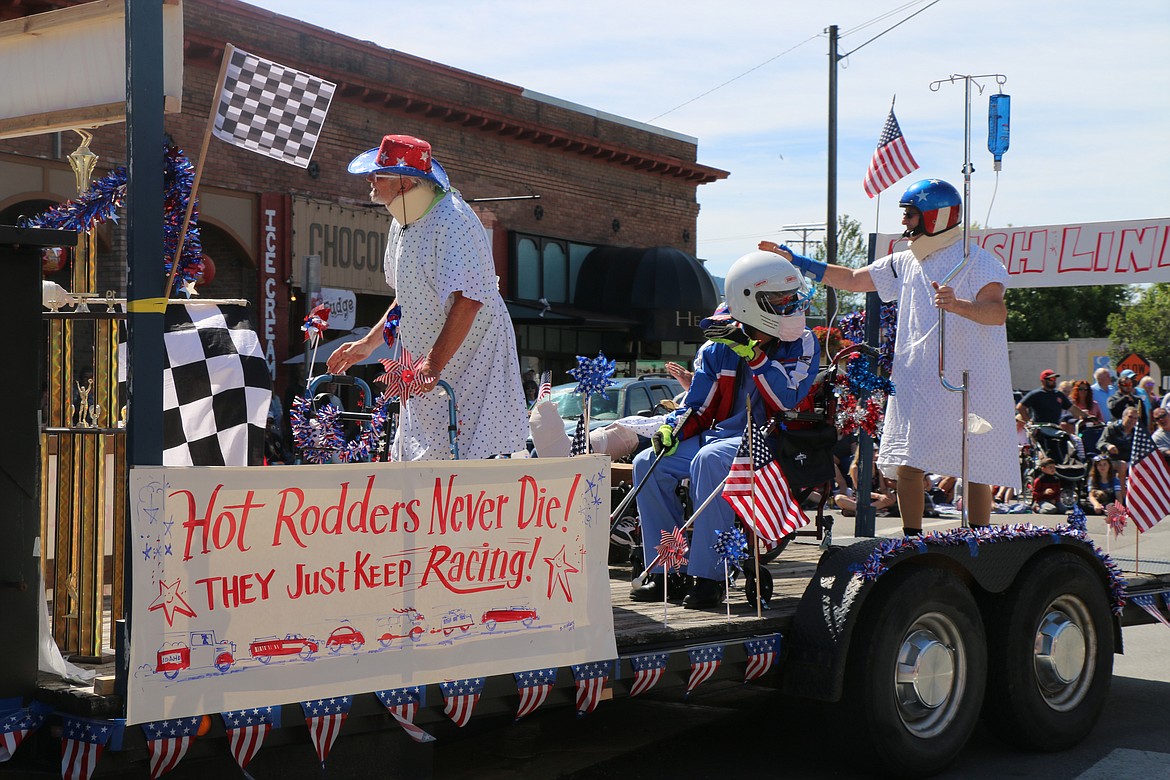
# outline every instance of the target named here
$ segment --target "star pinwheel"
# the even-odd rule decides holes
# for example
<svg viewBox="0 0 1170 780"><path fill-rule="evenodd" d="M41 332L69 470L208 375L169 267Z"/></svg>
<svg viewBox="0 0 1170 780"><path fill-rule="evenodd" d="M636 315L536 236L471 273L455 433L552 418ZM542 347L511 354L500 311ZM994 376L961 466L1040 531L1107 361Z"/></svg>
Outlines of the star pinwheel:
<svg viewBox="0 0 1170 780"><path fill-rule="evenodd" d="M591 359L581 356L576 356L578 363L577 369L571 369L567 373L579 382L574 392L583 394L587 396L603 394L609 386L616 383L611 379L615 371L615 361L606 359L603 353L599 352L597 358Z"/></svg>
<svg viewBox="0 0 1170 780"><path fill-rule="evenodd" d="M311 340L313 346L316 346L324 332L328 327L328 320L332 309L327 305L322 304L313 308L309 315L305 317L304 323L301 328L304 333L304 340Z"/></svg>
<svg viewBox="0 0 1170 780"><path fill-rule="evenodd" d="M1113 532L1115 536L1121 536L1129 519L1129 512L1127 507L1122 504L1116 502L1112 502L1105 507L1105 512L1106 524Z"/></svg>
<svg viewBox="0 0 1170 780"><path fill-rule="evenodd" d="M386 373L374 380L385 384L387 397L398 397L404 404L412 393L417 393L424 386L418 370L425 358L414 359L408 350L402 349L401 359L384 359L380 361Z"/></svg>

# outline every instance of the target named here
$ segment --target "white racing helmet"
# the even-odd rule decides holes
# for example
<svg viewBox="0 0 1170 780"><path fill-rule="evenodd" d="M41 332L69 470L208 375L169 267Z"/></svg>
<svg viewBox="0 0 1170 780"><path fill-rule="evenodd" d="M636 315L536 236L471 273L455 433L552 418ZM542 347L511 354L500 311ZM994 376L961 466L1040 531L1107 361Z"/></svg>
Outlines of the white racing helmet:
<svg viewBox="0 0 1170 780"><path fill-rule="evenodd" d="M725 295L732 319L775 337L783 337L782 328L785 321L798 316L802 327L804 315L811 303L815 289L811 282L789 261L772 252L754 251L743 256L733 263L725 279Z"/></svg>

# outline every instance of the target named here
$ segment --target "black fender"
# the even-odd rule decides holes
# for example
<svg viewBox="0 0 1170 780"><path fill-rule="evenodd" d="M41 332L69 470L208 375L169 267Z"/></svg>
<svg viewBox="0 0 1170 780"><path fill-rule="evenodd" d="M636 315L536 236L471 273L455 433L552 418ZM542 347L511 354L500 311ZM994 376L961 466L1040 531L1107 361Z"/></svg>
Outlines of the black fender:
<svg viewBox="0 0 1170 780"><path fill-rule="evenodd" d="M1005 592L1030 559L1056 546L1073 550L1097 569L1105 589L1111 586L1109 573L1088 537L1047 529L1033 529L1028 536L1005 537L976 544L973 531L967 540L955 543L954 533L922 536L890 555L883 555L879 566L873 565L873 558L902 540L869 539L826 551L801 598L791 628L785 633L786 655L782 668L784 692L796 696L834 702L842 698L846 665L853 629L869 595L910 567L945 567L973 587L977 597ZM1120 623L1115 612L1114 623L1117 647L1120 652ZM1109 600L1116 603L1116 593Z"/></svg>

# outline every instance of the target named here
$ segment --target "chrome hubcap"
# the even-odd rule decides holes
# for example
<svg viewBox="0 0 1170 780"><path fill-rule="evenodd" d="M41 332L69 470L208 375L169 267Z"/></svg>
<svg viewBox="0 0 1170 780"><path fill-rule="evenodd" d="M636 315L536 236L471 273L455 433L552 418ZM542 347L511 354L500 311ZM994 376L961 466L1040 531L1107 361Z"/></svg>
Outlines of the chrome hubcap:
<svg viewBox="0 0 1170 780"><path fill-rule="evenodd" d="M921 617L911 626L900 647L895 670L895 693L900 717L909 731L919 737L928 738L944 730L954 718L965 690L966 668L966 655L963 642L954 623L947 617L939 613L930 613Z"/></svg>
<svg viewBox="0 0 1170 780"><path fill-rule="evenodd" d="M1087 607L1079 598L1066 594L1054 600L1045 612L1036 630L1033 652L1036 681L1043 698L1054 710L1065 711L1073 709L1082 701L1092 682L1093 668L1091 661L1097 654L1097 639Z"/></svg>

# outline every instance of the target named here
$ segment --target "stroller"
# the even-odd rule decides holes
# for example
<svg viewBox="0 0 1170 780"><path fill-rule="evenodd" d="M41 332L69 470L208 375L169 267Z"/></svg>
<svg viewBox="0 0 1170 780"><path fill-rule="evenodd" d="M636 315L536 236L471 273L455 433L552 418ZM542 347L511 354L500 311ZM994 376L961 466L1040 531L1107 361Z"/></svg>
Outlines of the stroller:
<svg viewBox="0 0 1170 780"><path fill-rule="evenodd" d="M1029 438L1032 443L1029 473L1029 481L1040 473L1039 464L1045 458L1051 458L1056 463L1056 475L1061 482L1060 503L1069 510L1087 500L1087 483L1089 467L1080 457L1072 435L1055 425L1049 424L1040 424L1027 426Z"/></svg>

